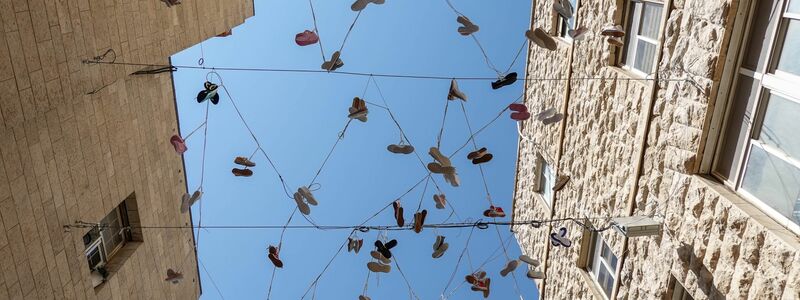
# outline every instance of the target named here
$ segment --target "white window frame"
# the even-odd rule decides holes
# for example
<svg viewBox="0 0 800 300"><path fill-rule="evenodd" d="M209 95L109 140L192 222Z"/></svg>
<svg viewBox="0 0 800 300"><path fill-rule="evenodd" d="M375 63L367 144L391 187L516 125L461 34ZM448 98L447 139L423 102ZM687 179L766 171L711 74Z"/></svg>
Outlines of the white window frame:
<svg viewBox="0 0 800 300"><path fill-rule="evenodd" d="M771 157L775 158L794 166L800 168L800 158L789 157L783 151L758 140L769 96L774 94L790 101L800 103L800 76L777 70L778 61L788 25L790 19L800 21L800 14L785 12L790 1L784 0L779 0L776 6L780 11L777 20L768 24L772 29L772 35L766 42L766 48L769 52L762 69L753 71L742 66L756 11L757 0L753 0L749 4L747 14L748 18L744 30L740 47L732 50L738 57L735 67L736 72L727 97L727 102L724 109L722 125L715 146L714 156L709 173L780 224L796 233L800 233L800 225L790 219L742 188L751 151L755 147L762 149ZM729 178L717 170L724 144L725 131L728 122L739 122L744 122L746 128L747 136L744 147L739 155L735 157L731 167L736 169L736 173ZM755 98L749 123L743 120L732 120L728 117L736 95L735 93L741 76L751 77L758 82L755 92Z"/></svg>
<svg viewBox="0 0 800 300"><path fill-rule="evenodd" d="M562 17L556 13L556 20L557 22L556 26L557 30L557 35L563 40L571 44L575 40L567 33L571 29L576 29L579 27L577 21L577 14L578 8L580 4L580 0L568 0L573 6L573 15L571 19L574 23L575 28L569 28L568 24L568 20Z"/></svg>
<svg viewBox="0 0 800 300"><path fill-rule="evenodd" d="M552 208L554 194L552 189L553 189L556 180L555 175L555 171L551 164L550 165L542 155L538 155L537 160L537 177L536 190L539 195L548 207Z"/></svg>
<svg viewBox="0 0 800 300"><path fill-rule="evenodd" d="M120 206L114 208L112 212L111 212L102 219L105 220L113 214L116 214L116 224L101 224L101 226L110 226L108 227L100 227L98 233L98 237L91 242L86 248L84 252L87 259L87 264L91 252L96 249L99 249L102 258L100 264L93 266L89 265L90 269L94 270L94 267L106 265L116 252L120 249L129 241L123 234L122 213L128 213L126 212L122 212L123 208L121 204ZM103 233L110 230L116 230L115 235L123 235L121 242L115 245L110 245L110 241L106 241L103 236ZM114 249L109 249L109 245Z"/></svg>
<svg viewBox="0 0 800 300"><path fill-rule="evenodd" d="M623 21L625 25L625 42L620 51L619 62L620 67L639 76L646 77L653 73L657 67L658 49L660 45L659 40L661 39L664 20L665 3L663 1L645 0L628 0L625 9L626 13ZM658 34L656 39L640 35L639 26L643 16L644 9L641 9L637 15L635 9L635 3L640 3L643 5L652 4L661 6L660 21L656 24L657 28ZM635 63L637 47L640 40L647 43L654 45L656 49L655 54L652 58L653 68L647 72L638 69L634 67Z"/></svg>
<svg viewBox="0 0 800 300"><path fill-rule="evenodd" d="M619 257L614 254L610 246L605 242L600 234L596 232L592 232L591 235L590 251L588 254L588 258L586 266L586 270L599 290L603 292L602 294L604 299L609 299L609 295L613 295L618 283L618 281L616 277L620 262ZM607 291L603 285L598 280L599 274L603 269L612 280L611 290ZM602 250L604 247L615 258L617 262L614 266L602 256Z"/></svg>

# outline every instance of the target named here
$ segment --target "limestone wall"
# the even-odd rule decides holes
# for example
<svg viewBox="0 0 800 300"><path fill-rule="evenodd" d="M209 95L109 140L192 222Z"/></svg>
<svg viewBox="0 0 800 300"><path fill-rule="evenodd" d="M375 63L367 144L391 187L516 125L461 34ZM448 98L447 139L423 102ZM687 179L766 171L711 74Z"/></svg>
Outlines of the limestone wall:
<svg viewBox="0 0 800 300"><path fill-rule="evenodd" d="M621 262L616 299L660 299L665 295L671 275L696 299L794 299L800 296L800 245L797 234L791 233L718 183L697 173L718 83L724 72L723 63L734 22L738 1L674 1L667 2L657 74L662 78L691 78L695 81L635 81L636 76L613 66L614 51L599 34L594 33L585 40L571 44L560 43L558 52L549 52L534 45L529 52L527 77L532 78L573 78L568 81L531 81L527 87L526 103L534 113L550 106L557 106L567 117L561 123L546 127L533 119L522 123L524 137L520 139L514 214L514 220L547 218L646 215L665 220L665 231L661 236L626 239L612 230L601 234ZM566 223L537 229L526 226L514 227L523 251L546 261L547 279L538 283L546 299L577 299L602 298L585 272L578 265L582 232L578 226ZM553 211L533 192L537 153L543 153L559 175L568 175L572 179L555 197ZM603 25L619 21L626 1L583 0L577 11L577 23L597 32ZM538 26L555 33L555 20L550 1L535 1L532 27ZM550 246L548 233L566 225L574 244L570 249ZM605 225L607 220L593 220L599 226ZM583 79L599 77L618 80Z"/></svg>

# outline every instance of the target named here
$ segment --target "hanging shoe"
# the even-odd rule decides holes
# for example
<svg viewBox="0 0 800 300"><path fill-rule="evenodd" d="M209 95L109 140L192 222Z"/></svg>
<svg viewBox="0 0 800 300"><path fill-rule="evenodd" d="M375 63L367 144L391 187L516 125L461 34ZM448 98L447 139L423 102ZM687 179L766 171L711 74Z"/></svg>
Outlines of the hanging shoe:
<svg viewBox="0 0 800 300"><path fill-rule="evenodd" d="M311 45L316 43L320 40L319 39L318 35L314 32L312 31L306 30L296 35L295 40L296 44L300 46L306 46Z"/></svg>
<svg viewBox="0 0 800 300"><path fill-rule="evenodd" d="M467 157L469 159L471 159L473 164L479 164L484 163L489 161L493 158L492 154L487 152L487 149L484 147L482 148L469 153Z"/></svg>
<svg viewBox="0 0 800 300"><path fill-rule="evenodd" d="M245 157L244 157L239 156L235 158L234 163L237 164L248 167L255 167L256 165L256 164Z"/></svg>
<svg viewBox="0 0 800 300"><path fill-rule="evenodd" d="M553 246L562 246L566 248L570 247L571 245L571 241L567 236L567 230L565 227L561 227L558 234L556 233L551 233L550 236L551 242Z"/></svg>
<svg viewBox="0 0 800 300"><path fill-rule="evenodd" d="M249 169L243 169L233 168L232 171L233 174L238 177L249 177L253 175L253 171Z"/></svg>
<svg viewBox="0 0 800 300"><path fill-rule="evenodd" d="M414 214L414 225L413 229L415 233L419 233L422 231L426 216L427 216L427 210L423 210L420 212L418 212Z"/></svg>
<svg viewBox="0 0 800 300"><path fill-rule="evenodd" d="M575 41L580 41L584 39L585 39L586 35L588 32L588 28L584 26L583 26L576 29L572 29L568 30L568 35Z"/></svg>
<svg viewBox="0 0 800 300"><path fill-rule="evenodd" d="M444 242L445 238L444 236L437 236L436 239L435 243L433 245L433 249L432 258L437 259L435 258L440 258L446 251L449 247L448 243Z"/></svg>
<svg viewBox="0 0 800 300"><path fill-rule="evenodd" d="M293 197L300 212L305 215L309 215L310 213L310 208L307 203L303 202L303 197L299 192L295 192L297 193L294 193Z"/></svg>
<svg viewBox="0 0 800 300"><path fill-rule="evenodd" d="M510 115L511 119L518 121L523 121L529 119L531 115L530 114L526 105L519 103L513 103L509 105L509 109L513 111L515 111Z"/></svg>
<svg viewBox="0 0 800 300"><path fill-rule="evenodd" d="M392 254L390 250L395 247L398 243L397 240L393 239L385 244L378 240L373 244L376 246L378 252L384 257L391 260Z"/></svg>
<svg viewBox="0 0 800 300"><path fill-rule="evenodd" d="M545 125L548 125L560 122L563 118L563 114L557 113L552 116L543 120L542 119L542 123Z"/></svg>
<svg viewBox="0 0 800 300"><path fill-rule="evenodd" d="M603 27L601 31L601 35L605 36L614 37L623 37L625 36L625 32L621 25L605 25L607 26Z"/></svg>
<svg viewBox="0 0 800 300"><path fill-rule="evenodd" d="M380 261L381 263L386 264L390 264L391 262L391 260L385 257L377 251L371 251L370 254L373 258Z"/></svg>
<svg viewBox="0 0 800 300"><path fill-rule="evenodd" d="M208 81L204 82L204 90L198 93L197 100L198 103L201 103L207 100L210 100L212 104L216 105L219 101L219 96L217 92L218 86Z"/></svg>
<svg viewBox="0 0 800 300"><path fill-rule="evenodd" d="M545 49L552 51L557 50L557 45L555 41L552 36L551 36L546 32L540 28L536 28L534 31L528 30L525 34L527 38L538 46Z"/></svg>
<svg viewBox="0 0 800 300"><path fill-rule="evenodd" d="M178 135L174 135L170 138L170 142L173 146L177 154L181 154L185 153L188 149L186 145L184 140Z"/></svg>
<svg viewBox="0 0 800 300"><path fill-rule="evenodd" d="M571 176L559 175L556 180L552 189L554 191L560 191L569 181Z"/></svg>
<svg viewBox="0 0 800 300"><path fill-rule="evenodd" d="M355 242L352 238L348 238L347 251L350 252L354 249L354 242Z"/></svg>
<svg viewBox="0 0 800 300"><path fill-rule="evenodd" d="M435 203L437 209L444 209L446 205L446 198L445 194L441 193L443 194L435 194L433 195L433 199Z"/></svg>
<svg viewBox="0 0 800 300"><path fill-rule="evenodd" d="M188 193L183 195L181 206L181 210L180 208L181 213L185 213L189 211L190 207L195 203L201 199L202 193L200 190L196 190L189 198Z"/></svg>
<svg viewBox="0 0 800 300"><path fill-rule="evenodd" d="M492 82L491 87L495 90L500 88L506 86L510 85L516 82L517 78L517 72L513 72L506 75L502 78L496 81Z"/></svg>
<svg viewBox="0 0 800 300"><path fill-rule="evenodd" d="M437 147L431 147L429 150L429 155L435 160L443 167L452 166L450 159L447 156L443 155Z"/></svg>
<svg viewBox="0 0 800 300"><path fill-rule="evenodd" d="M363 245L363 239L356 239L358 240L354 240L353 245L353 251L357 254L358 254Z"/></svg>
<svg viewBox="0 0 800 300"><path fill-rule="evenodd" d="M531 279L544 279L546 278L545 273L537 269L531 269L533 270L529 270L526 274L527 277Z"/></svg>
<svg viewBox="0 0 800 300"><path fill-rule="evenodd" d="M460 180L458 176L455 172L451 173L447 173L443 174L445 176L443 176L446 182L447 182L452 185L450 186L456 187L460 186Z"/></svg>
<svg viewBox="0 0 800 300"><path fill-rule="evenodd" d="M455 168L450 166L446 167L445 167L440 164L436 162L432 162L427 165L428 170L436 174L454 174L455 172Z"/></svg>
<svg viewBox="0 0 800 300"><path fill-rule="evenodd" d="M501 217L501 218L506 216L506 215L501 207L490 206L490 208L484 211L483 215L487 217L493 217L491 218Z"/></svg>
<svg viewBox="0 0 800 300"><path fill-rule="evenodd" d="M485 279L486 273L485 271L478 271L466 276L465 279L467 282L473 285L480 280L481 280Z"/></svg>
<svg viewBox="0 0 800 300"><path fill-rule="evenodd" d="M447 98L448 100L452 100L459 99L463 101L467 101L467 95L463 93L463 92L459 90L458 85L455 79L452 79Z"/></svg>
<svg viewBox="0 0 800 300"><path fill-rule="evenodd" d="M340 58L340 53L341 52L337 51L333 53L330 61L325 61L321 66L322 69L330 72L335 70L343 66L343 62Z"/></svg>
<svg viewBox="0 0 800 300"><path fill-rule="evenodd" d="M402 208L401 203L398 199L392 203L394 211L394 218L395 216L397 226L402 227L404 226L403 207Z"/></svg>
<svg viewBox="0 0 800 300"><path fill-rule="evenodd" d="M570 19L573 17L573 13L574 9L571 4L569 0L555 0L553 6L553 11L554 11L563 18L566 19Z"/></svg>
<svg viewBox="0 0 800 300"><path fill-rule="evenodd" d="M544 125L548 125L553 124L559 122L563 119L563 114L557 113L556 112L555 108L549 108L537 114L537 119L543 123Z"/></svg>
<svg viewBox="0 0 800 300"><path fill-rule="evenodd" d="M620 47L624 46L624 41L619 37L608 37L607 40L607 42L611 45L615 46Z"/></svg>
<svg viewBox="0 0 800 300"><path fill-rule="evenodd" d="M399 154L408 154L413 153L415 149L412 145L404 145L392 144L388 146L387 145L387 150L392 153Z"/></svg>
<svg viewBox="0 0 800 300"><path fill-rule="evenodd" d="M305 197L306 202L311 205L316 206L318 205L318 202L313 195L309 188L305 186L301 186L297 191L304 199Z"/></svg>
<svg viewBox="0 0 800 300"><path fill-rule="evenodd" d="M520 255L519 258L519 260L528 264L535 268L539 266L540 266L540 261L532 258L530 256L526 255Z"/></svg>
<svg viewBox="0 0 800 300"><path fill-rule="evenodd" d="M174 271L174 270L170 268L170 269L167 270L167 276L164 280L175 284L177 284L184 278L182 273Z"/></svg>
<svg viewBox="0 0 800 300"><path fill-rule="evenodd" d="M377 5L384 4L386 0L356 0L351 6L351 10L354 11L360 11L364 9L370 3L376 4Z"/></svg>
<svg viewBox="0 0 800 300"><path fill-rule="evenodd" d="M279 250L277 247L270 245L268 248L268 252L269 252L268 256L269 260L273 263L275 267L280 268L284 267L283 266L283 262L280 260L279 255Z"/></svg>
<svg viewBox="0 0 800 300"><path fill-rule="evenodd" d="M389 273L391 270L391 266L387 264L382 264L378 262L369 262L368 261L367 266L370 271L378 273L379 272L385 273Z"/></svg>
<svg viewBox="0 0 800 300"><path fill-rule="evenodd" d="M457 18L457 22L463 25L459 27L458 26L457 32L463 36L468 36L478 31L479 31L479 26L476 25L470 21L467 17L463 16L458 16Z"/></svg>
<svg viewBox="0 0 800 300"><path fill-rule="evenodd" d="M481 280L477 280L475 284L472 285L471 290L475 291L479 291L483 292L483 294L484 298L488 298L490 291L490 282L491 282L490 278L486 278Z"/></svg>
<svg viewBox="0 0 800 300"><path fill-rule="evenodd" d="M353 119L357 119L362 122L366 122L367 120L368 109L366 106L365 100L355 97L351 106L349 109L349 113L348 118Z"/></svg>
<svg viewBox="0 0 800 300"><path fill-rule="evenodd" d="M506 277L509 273L514 271L518 266L519 262L518 260L510 260L512 261L508 261L506 265L500 272L500 273L502 277Z"/></svg>
<svg viewBox="0 0 800 300"><path fill-rule="evenodd" d="M489 162L493 157L494 156L490 153L486 153L486 154L478 158L472 160L472 163L477 165L478 164Z"/></svg>

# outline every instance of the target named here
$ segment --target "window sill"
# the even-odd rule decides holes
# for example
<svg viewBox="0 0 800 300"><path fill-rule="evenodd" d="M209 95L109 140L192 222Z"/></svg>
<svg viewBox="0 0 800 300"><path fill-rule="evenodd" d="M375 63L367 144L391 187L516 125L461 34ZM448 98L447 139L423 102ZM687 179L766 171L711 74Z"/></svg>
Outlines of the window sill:
<svg viewBox="0 0 800 300"><path fill-rule="evenodd" d="M643 74L635 72L629 69L619 66L613 65L609 65L608 68L613 71L619 76L623 79L630 79L629 82L633 82L642 86L647 88L649 80L644 80L647 79Z"/></svg>
<svg viewBox="0 0 800 300"><path fill-rule="evenodd" d="M750 200L746 199L724 184L715 179L706 175L693 175L697 180L719 195L722 198L729 202L770 232L774 234L781 240L788 245L794 248L800 248L800 230L791 227L794 223L790 225L788 220L782 223L768 215L762 210L753 204Z"/></svg>
<svg viewBox="0 0 800 300"><path fill-rule="evenodd" d="M554 36L554 40L561 44L565 47L569 47L568 48L573 46L573 41L572 39L568 39L564 37L558 36Z"/></svg>

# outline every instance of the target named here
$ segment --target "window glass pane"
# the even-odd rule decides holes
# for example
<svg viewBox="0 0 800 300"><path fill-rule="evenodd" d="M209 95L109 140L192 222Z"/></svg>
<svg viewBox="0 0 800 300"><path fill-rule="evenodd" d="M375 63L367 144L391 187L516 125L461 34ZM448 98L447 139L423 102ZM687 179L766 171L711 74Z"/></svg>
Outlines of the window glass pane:
<svg viewBox="0 0 800 300"><path fill-rule="evenodd" d="M626 32L625 37L624 52L623 50L622 60L625 65L633 66L634 58L633 54L635 50L635 44L636 39L637 31L639 27L639 21L641 13L641 8L642 4L635 2L630 2L627 19L625 27Z"/></svg>
<svg viewBox="0 0 800 300"><path fill-rule="evenodd" d="M715 171L726 179L736 180L739 170L740 162L739 157L741 157L748 139L748 125L750 122L758 88L760 83L753 78L743 75L739 75L736 89L731 99L731 106L728 114L726 127L721 135L723 139L719 146L717 163L714 167Z"/></svg>
<svg viewBox="0 0 800 300"><path fill-rule="evenodd" d="M798 53L800 53L800 20L790 19L792 20L788 20L788 25L779 60L778 67L779 70L794 74L800 76L800 58L798 58Z"/></svg>
<svg viewBox="0 0 800 300"><path fill-rule="evenodd" d="M768 26L773 22L778 20L777 7L777 0L758 0L756 6L756 11L753 16L749 37L749 42L745 44L746 50L742 63L742 67L750 70L762 72L768 53L768 43L773 31L773 27Z"/></svg>
<svg viewBox="0 0 800 300"><path fill-rule="evenodd" d="M787 11L788 12L796 13L800 13L800 0L791 0L788 6Z"/></svg>
<svg viewBox="0 0 800 300"><path fill-rule="evenodd" d="M603 288L604 291L606 295L606 297L611 298L611 293L612 293L614 281L613 280L611 277L608 277Z"/></svg>
<svg viewBox="0 0 800 300"><path fill-rule="evenodd" d="M751 148L749 160L746 167L742 187L746 191L751 194L794 222L800 225L800 189L800 169L787 163L781 159L770 154L758 146L754 143Z"/></svg>
<svg viewBox="0 0 800 300"><path fill-rule="evenodd" d="M787 155L794 158L800 158L800 134L797 133L800 128L800 104L793 101L771 93L760 132L759 139L765 143L780 149Z"/></svg>
<svg viewBox="0 0 800 300"><path fill-rule="evenodd" d="M656 52L656 45L644 41L640 39L637 39L636 51L635 60L633 66L636 69L646 73L651 73L653 69Z"/></svg>
<svg viewBox="0 0 800 300"><path fill-rule="evenodd" d="M652 3L645 3L643 9L640 25L639 35L654 39L658 39L658 36L662 12L661 11L661 5Z"/></svg>
<svg viewBox="0 0 800 300"><path fill-rule="evenodd" d="M616 272L617 266L617 257L613 254L614 253L609 251L610 254L611 252L610 268L612 272Z"/></svg>
<svg viewBox="0 0 800 300"><path fill-rule="evenodd" d="M555 179L554 178L554 173L550 165L543 161L542 168L542 177L541 175L542 180L541 185L542 190L541 191L542 196L549 205L551 205L552 199L552 190Z"/></svg>

